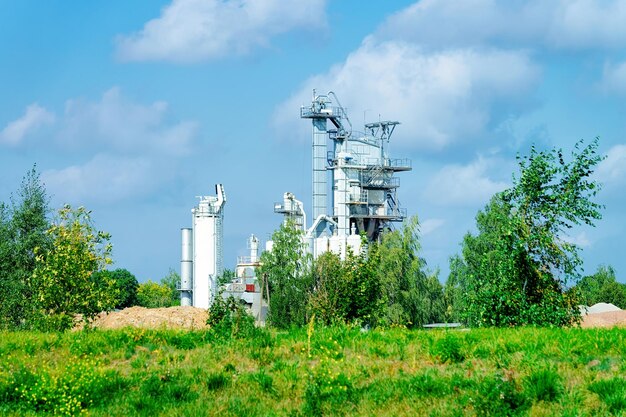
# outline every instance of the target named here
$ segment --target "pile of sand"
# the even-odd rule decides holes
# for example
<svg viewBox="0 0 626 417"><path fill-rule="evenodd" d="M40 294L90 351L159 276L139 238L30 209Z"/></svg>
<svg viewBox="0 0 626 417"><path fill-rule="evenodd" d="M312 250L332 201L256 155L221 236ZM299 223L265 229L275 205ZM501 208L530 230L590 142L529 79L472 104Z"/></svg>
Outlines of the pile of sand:
<svg viewBox="0 0 626 417"><path fill-rule="evenodd" d="M206 322L208 317L208 312L204 309L186 306L186 307L151 308L137 307L132 307L117 311L102 314L95 319L93 323L94 327L105 329L114 329L126 327L132 327L158 329L186 329L190 330L207 328Z"/></svg>
<svg viewBox="0 0 626 417"><path fill-rule="evenodd" d="M585 309L587 313L583 313L583 319L581 323L581 327L586 328L605 327L626 327L626 311L622 310L618 307L609 303L599 303Z"/></svg>
<svg viewBox="0 0 626 417"><path fill-rule="evenodd" d="M587 307L587 312L590 313L601 313L618 311L622 311L620 308L611 303L605 303L601 302L601 303L594 304L593 306L589 307Z"/></svg>
<svg viewBox="0 0 626 417"><path fill-rule="evenodd" d="M611 311L599 313L590 313L584 316L580 326L584 328L607 327L626 327L626 311L622 310L616 311Z"/></svg>

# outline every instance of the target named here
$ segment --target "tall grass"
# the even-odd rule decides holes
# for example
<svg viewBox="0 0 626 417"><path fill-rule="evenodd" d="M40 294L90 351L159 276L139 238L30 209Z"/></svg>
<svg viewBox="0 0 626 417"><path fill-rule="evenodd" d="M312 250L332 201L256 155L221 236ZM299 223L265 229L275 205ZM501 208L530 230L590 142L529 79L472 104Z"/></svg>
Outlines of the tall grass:
<svg viewBox="0 0 626 417"><path fill-rule="evenodd" d="M626 370L626 330L542 329L531 328L458 331L411 331L400 328L365 331L351 326L319 327L312 323L308 328L279 331L258 329L246 338L215 334L209 331L164 331L133 329L110 331L96 330L68 333L0 333L0 416L76 415L86 411L92 416L249 416L323 416L327 415L384 416L417 415L438 416L523 415L618 415L626 413L626 380L622 376Z"/></svg>

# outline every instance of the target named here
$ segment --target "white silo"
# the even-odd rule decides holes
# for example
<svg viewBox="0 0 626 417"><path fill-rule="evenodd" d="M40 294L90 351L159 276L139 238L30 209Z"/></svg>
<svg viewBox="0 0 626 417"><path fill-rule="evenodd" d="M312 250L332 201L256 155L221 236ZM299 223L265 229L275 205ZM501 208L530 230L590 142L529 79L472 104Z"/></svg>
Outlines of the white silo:
<svg viewBox="0 0 626 417"><path fill-rule="evenodd" d="M226 200L222 184L216 184L216 196L202 196L197 207L192 209L193 263L193 290L192 294L193 306L208 309L212 303L216 293L217 279L223 272L223 256L222 252L223 242L223 208Z"/></svg>

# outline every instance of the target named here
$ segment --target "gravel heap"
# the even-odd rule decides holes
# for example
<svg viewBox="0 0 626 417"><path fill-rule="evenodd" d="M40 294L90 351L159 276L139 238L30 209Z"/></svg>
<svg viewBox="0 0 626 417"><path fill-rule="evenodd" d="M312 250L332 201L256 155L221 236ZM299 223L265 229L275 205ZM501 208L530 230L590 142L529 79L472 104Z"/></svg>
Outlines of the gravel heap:
<svg viewBox="0 0 626 417"><path fill-rule="evenodd" d="M132 327L158 329L186 329L190 330L207 328L206 322L208 317L208 313L206 309L187 306L185 307L151 308L137 307L131 307L123 310L111 312L107 314L103 313L93 321L93 327L105 329L114 329L126 327Z"/></svg>

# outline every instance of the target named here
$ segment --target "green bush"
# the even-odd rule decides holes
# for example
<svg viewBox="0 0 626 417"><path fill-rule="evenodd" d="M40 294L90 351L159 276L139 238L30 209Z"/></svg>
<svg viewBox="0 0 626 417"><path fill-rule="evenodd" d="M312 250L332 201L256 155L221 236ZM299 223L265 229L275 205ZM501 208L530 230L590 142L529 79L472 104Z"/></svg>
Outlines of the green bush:
<svg viewBox="0 0 626 417"><path fill-rule="evenodd" d="M451 333L446 333L443 337L437 340L433 345L430 353L437 358L442 363L450 362L451 363L459 363L465 361L465 355L462 351L462 345L459 337Z"/></svg>
<svg viewBox="0 0 626 417"><path fill-rule="evenodd" d="M564 389L560 375L553 368L545 368L534 372L524 379L525 392L536 401L545 401L549 402L557 400L562 394Z"/></svg>
<svg viewBox="0 0 626 417"><path fill-rule="evenodd" d="M105 370L94 359L86 359L72 358L61 372L57 373L47 368L32 370L22 366L11 371L9 378L4 377L0 384L0 396L3 402L12 403L19 407L38 412L53 412L58 415L72 416L80 413L90 407L107 403L121 390L127 385L127 381L115 371Z"/></svg>
<svg viewBox="0 0 626 417"><path fill-rule="evenodd" d="M243 305L238 302L232 297L224 300L220 294L215 299L209 309L209 313L207 323L210 327L210 331L219 338L227 339L234 338L243 338L254 337L256 328L254 318L248 313Z"/></svg>
<svg viewBox="0 0 626 417"><path fill-rule="evenodd" d="M475 405L479 415L490 416L512 416L520 414L530 408L531 403L518 386L512 377L506 377L500 374L495 374L494 376L485 378L478 387L477 396Z"/></svg>
<svg viewBox="0 0 626 417"><path fill-rule="evenodd" d="M603 402L607 405L611 413L617 414L626 411L626 379L619 377L614 377L616 378L596 381L589 385L589 390L598 395Z"/></svg>
<svg viewBox="0 0 626 417"><path fill-rule="evenodd" d="M208 391L216 391L225 388L230 383L230 378L222 373L209 373L206 378L205 385Z"/></svg>

